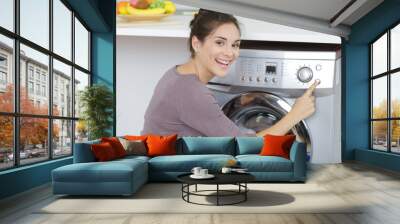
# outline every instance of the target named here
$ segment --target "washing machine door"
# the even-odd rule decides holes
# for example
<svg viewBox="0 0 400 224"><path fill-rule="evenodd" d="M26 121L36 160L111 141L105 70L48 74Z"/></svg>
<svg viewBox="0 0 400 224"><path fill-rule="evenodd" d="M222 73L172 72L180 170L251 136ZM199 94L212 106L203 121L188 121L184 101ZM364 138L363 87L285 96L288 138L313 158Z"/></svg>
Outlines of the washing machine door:
<svg viewBox="0 0 400 224"><path fill-rule="evenodd" d="M291 110L291 106L283 99L273 94L265 92L249 92L243 93L237 95L223 105L222 104L222 109L226 116L232 120L240 129L247 131L250 129L256 132L261 131L272 126L287 114ZM310 140L308 128L305 122L301 121L290 131L296 135L296 140L298 141L307 143L307 148L310 148Z"/></svg>

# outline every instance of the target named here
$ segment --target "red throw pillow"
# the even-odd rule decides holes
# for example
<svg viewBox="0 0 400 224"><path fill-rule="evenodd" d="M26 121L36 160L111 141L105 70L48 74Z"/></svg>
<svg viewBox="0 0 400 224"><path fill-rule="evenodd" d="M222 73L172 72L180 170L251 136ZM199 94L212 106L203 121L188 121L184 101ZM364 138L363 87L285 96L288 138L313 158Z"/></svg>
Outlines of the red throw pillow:
<svg viewBox="0 0 400 224"><path fill-rule="evenodd" d="M280 136L270 135L268 134L264 136L264 142L263 147L260 153L260 155L265 156L279 156L288 159L290 158L290 149L296 137L295 135L288 135Z"/></svg>
<svg viewBox="0 0 400 224"><path fill-rule="evenodd" d="M103 137L101 140L101 142L106 142L110 143L110 144L115 152L117 158L125 157L126 155L126 151L123 146L120 142L118 138L116 137Z"/></svg>
<svg viewBox="0 0 400 224"><path fill-rule="evenodd" d="M165 136L150 135L147 137L148 155L148 156L155 157L153 156L170 155L175 155L176 153L176 146L177 134L173 134L175 135Z"/></svg>
<svg viewBox="0 0 400 224"><path fill-rule="evenodd" d="M93 144L91 145L91 149L97 161L107 161L112 160L117 158L117 157L113 148L111 144L107 142L103 142L98 144Z"/></svg>

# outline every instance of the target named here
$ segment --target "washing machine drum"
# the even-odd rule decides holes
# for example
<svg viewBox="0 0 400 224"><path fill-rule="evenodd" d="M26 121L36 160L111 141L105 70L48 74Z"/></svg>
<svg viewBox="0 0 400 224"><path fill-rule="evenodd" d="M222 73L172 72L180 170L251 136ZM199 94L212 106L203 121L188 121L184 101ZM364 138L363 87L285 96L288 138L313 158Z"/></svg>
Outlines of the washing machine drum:
<svg viewBox="0 0 400 224"><path fill-rule="evenodd" d="M265 92L249 92L240 94L230 100L221 107L226 116L232 120L239 128L245 131L251 130L258 132L263 130L272 126L287 114L291 110L291 106L283 99L273 94ZM298 141L305 142L309 145L310 143L310 139L306 123L302 121L295 126L291 131L296 137Z"/></svg>

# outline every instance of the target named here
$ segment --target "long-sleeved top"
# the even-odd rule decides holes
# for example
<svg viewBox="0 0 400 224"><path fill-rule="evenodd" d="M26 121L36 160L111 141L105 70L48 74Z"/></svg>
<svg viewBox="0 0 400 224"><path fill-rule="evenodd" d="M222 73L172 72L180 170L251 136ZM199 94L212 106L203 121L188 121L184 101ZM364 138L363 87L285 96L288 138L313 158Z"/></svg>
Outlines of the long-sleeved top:
<svg viewBox="0 0 400 224"><path fill-rule="evenodd" d="M212 93L198 78L195 74L179 74L174 66L166 72L157 84L150 102L144 116L144 126L141 135L149 134L164 135L177 134L179 136L255 136L255 133L249 133L243 131L223 113Z"/></svg>

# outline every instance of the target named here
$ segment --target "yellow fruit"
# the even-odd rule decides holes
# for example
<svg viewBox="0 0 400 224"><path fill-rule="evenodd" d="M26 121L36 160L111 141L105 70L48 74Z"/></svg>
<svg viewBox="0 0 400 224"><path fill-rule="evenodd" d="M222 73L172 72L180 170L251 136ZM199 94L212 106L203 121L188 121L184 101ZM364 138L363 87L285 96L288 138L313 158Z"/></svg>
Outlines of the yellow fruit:
<svg viewBox="0 0 400 224"><path fill-rule="evenodd" d="M140 16L153 15L164 14L166 10L161 8L147 9L137 9L130 6L128 6L127 9L130 15L136 15Z"/></svg>
<svg viewBox="0 0 400 224"><path fill-rule="evenodd" d="M164 1L165 6L164 8L167 14L171 14L175 13L176 9L176 7L174 3L170 1Z"/></svg>
<svg viewBox="0 0 400 224"><path fill-rule="evenodd" d="M122 15L126 15L128 14L127 7L129 6L129 2L121 1L123 2L118 2L117 5L117 10L118 14Z"/></svg>

